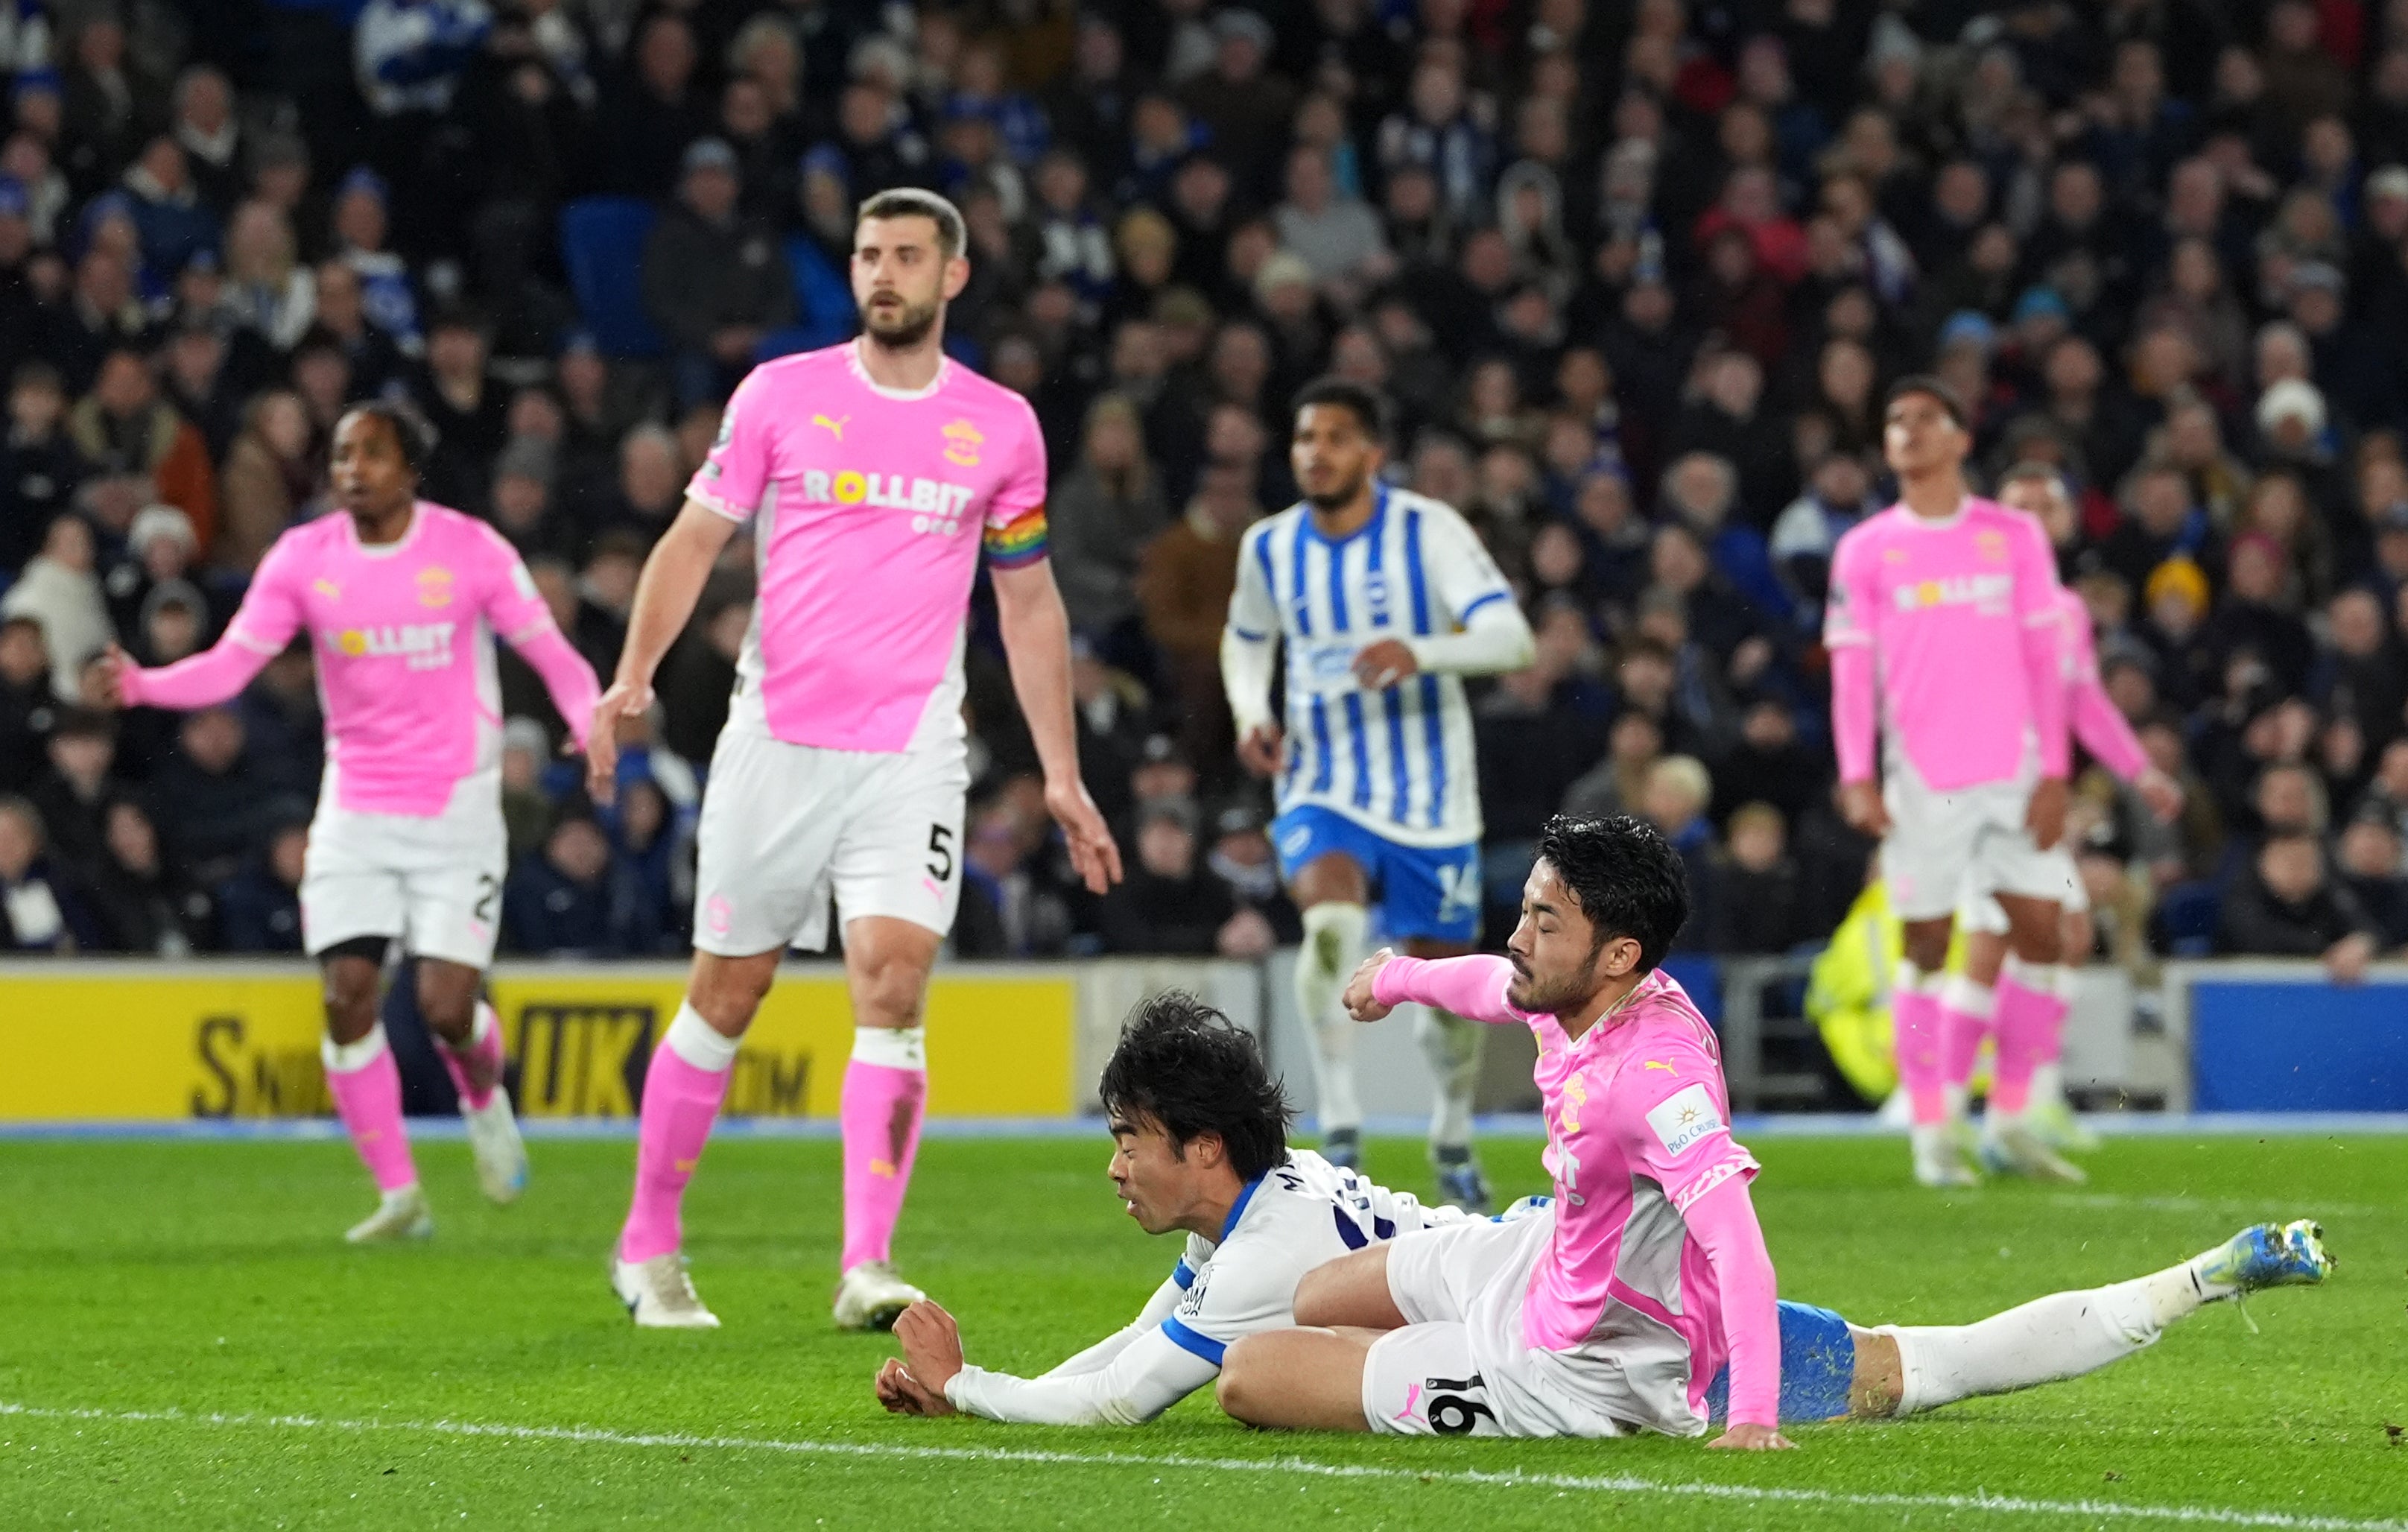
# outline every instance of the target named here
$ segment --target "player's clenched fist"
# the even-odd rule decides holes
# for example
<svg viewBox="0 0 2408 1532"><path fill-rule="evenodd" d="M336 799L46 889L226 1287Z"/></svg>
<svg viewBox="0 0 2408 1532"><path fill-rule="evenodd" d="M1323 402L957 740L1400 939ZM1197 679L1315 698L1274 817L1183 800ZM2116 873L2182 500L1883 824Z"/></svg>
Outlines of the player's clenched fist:
<svg viewBox="0 0 2408 1532"><path fill-rule="evenodd" d="M964 1366L964 1354L956 1323L947 1311L932 1301L922 1299L908 1307L896 1322L893 1332L904 1353L903 1362L913 1381L942 1403L946 1386ZM953 1412L949 1403L941 1412Z"/></svg>
<svg viewBox="0 0 2408 1532"><path fill-rule="evenodd" d="M1860 833L1876 838L1885 837L1889 828L1889 822L1879 785L1870 780L1844 782L1839 789L1839 806L1843 821Z"/></svg>
<svg viewBox="0 0 2408 1532"><path fill-rule="evenodd" d="M941 1393L932 1393L912 1375L900 1358L888 1358L874 1379L874 1391L882 1406L890 1413L933 1418L956 1413L955 1410Z"/></svg>
<svg viewBox="0 0 2408 1532"><path fill-rule="evenodd" d="M1350 1016L1359 1023L1372 1023L1382 1020L1390 1013L1392 1007L1380 1003L1374 996L1375 978L1380 969L1396 955L1393 949L1383 947L1364 960L1350 980L1340 1000Z"/></svg>

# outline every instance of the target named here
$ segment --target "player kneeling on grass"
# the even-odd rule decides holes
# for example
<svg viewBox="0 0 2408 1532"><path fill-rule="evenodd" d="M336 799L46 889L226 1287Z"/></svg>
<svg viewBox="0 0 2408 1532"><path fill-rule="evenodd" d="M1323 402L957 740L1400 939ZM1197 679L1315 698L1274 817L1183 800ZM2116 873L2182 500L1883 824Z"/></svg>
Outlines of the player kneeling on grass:
<svg viewBox="0 0 2408 1532"><path fill-rule="evenodd" d="M1827 1310L1775 1301L1775 1276L1748 1193L1757 1164L1731 1137L1714 1036L1677 984L1655 966L1687 914L1682 863L1658 832L1633 819L1555 819L1544 829L1507 958L1483 956L1427 962L1376 953L1346 991L1349 1012L1369 1023L1406 1000L1444 1006L1458 1015L1528 1025L1536 1035L1555 1202L1526 1219L1466 1224L1350 1253L1305 1277L1294 1299L1299 1328L1251 1335L1229 1347L1216 1392L1225 1410L1249 1425L1417 1434L1611 1437L1648 1430L1692 1437L1727 1419L1719 1448L1786 1448L1779 1422L1899 1415L2088 1372L2151 1344L2164 1326L2212 1301L2263 1286L2321 1281L2331 1268L2313 1223L2257 1225L2193 1260L2119 1285L2051 1296L1968 1326L1856 1328Z"/></svg>
<svg viewBox="0 0 2408 1532"><path fill-rule="evenodd" d="M1150 1234L1186 1230L1186 1249L1175 1268L1130 1324L1033 1380L968 1367L953 1319L925 1300L910 1305L894 1327L905 1355L886 1362L875 1380L878 1397L891 1412L926 1416L964 1412L1015 1424L1128 1424L1148 1422L1215 1377L1227 1344L1246 1335L1287 1326L1299 1278L1332 1258L1428 1228L1471 1223L1473 1216L1453 1208L1429 1208L1284 1142L1291 1109L1252 1037L1192 996L1173 991L1138 1008L1102 1075L1101 1093L1115 1146L1108 1172L1130 1217Z"/></svg>

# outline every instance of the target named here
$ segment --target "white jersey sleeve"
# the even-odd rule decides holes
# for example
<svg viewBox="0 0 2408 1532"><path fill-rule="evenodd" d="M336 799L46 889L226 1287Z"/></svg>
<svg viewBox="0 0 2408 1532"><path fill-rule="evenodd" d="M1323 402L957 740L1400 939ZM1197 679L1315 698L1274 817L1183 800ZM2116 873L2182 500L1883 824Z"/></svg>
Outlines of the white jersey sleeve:
<svg viewBox="0 0 2408 1532"><path fill-rule="evenodd" d="M1221 646L1222 668L1226 692L1240 737L1270 720L1270 698L1280 631L1281 618L1261 551L1265 529L1259 525L1241 537L1236 580Z"/></svg>
<svg viewBox="0 0 2408 1532"><path fill-rule="evenodd" d="M1452 508L1438 502L1426 503L1425 562L1436 606L1455 631L1443 631L1408 640L1421 668L1461 675L1491 674L1526 667L1535 657L1535 639L1508 582L1469 523Z"/></svg>
<svg viewBox="0 0 2408 1532"><path fill-rule="evenodd" d="M1028 1380L966 1366L946 1385L947 1399L965 1413L1010 1424L1068 1425L1139 1425L1154 1419L1191 1392L1213 1381L1219 1364L1205 1361L1170 1339L1162 1325L1135 1336L1097 1370Z"/></svg>

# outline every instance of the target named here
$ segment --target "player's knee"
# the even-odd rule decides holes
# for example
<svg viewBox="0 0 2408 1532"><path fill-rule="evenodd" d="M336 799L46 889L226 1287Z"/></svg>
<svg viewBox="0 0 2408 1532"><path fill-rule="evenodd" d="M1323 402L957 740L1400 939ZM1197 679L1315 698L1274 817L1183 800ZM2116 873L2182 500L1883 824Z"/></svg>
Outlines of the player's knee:
<svg viewBox="0 0 2408 1532"><path fill-rule="evenodd" d="M689 992L690 1004L715 1028L737 1036L748 1027L769 988L775 970L758 977L729 966L718 965L696 969Z"/></svg>
<svg viewBox="0 0 2408 1532"><path fill-rule="evenodd" d="M920 1025L924 1014L926 974L915 963L899 956L883 959L861 973L854 983L856 1016L863 1024L902 1027Z"/></svg>
<svg viewBox="0 0 2408 1532"><path fill-rule="evenodd" d="M1262 1358L1268 1338L1254 1336L1242 1338L1228 1347L1215 1386L1215 1400L1221 1410L1234 1420L1255 1425L1272 1424L1266 1412L1268 1397L1265 1384Z"/></svg>

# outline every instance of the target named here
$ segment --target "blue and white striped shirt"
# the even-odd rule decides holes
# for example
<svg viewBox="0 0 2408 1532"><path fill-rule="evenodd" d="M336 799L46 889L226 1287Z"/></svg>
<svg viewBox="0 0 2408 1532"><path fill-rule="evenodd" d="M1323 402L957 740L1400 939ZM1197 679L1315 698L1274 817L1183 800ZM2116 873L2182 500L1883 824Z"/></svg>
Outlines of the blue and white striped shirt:
<svg viewBox="0 0 2408 1532"><path fill-rule="evenodd" d="M1375 641L1450 635L1490 603L1512 603L1512 593L1476 536L1456 510L1439 501L1399 489L1377 490L1374 513L1365 526L1336 543L1321 536L1304 504L1268 517L1244 535L1228 622L1232 635L1250 643L1284 638L1286 660L1286 762L1277 782L1280 809L1312 804L1336 811L1394 843L1421 847L1463 845L1482 838L1471 718L1459 677L1425 670L1378 692L1361 687L1352 670L1357 653Z"/></svg>

